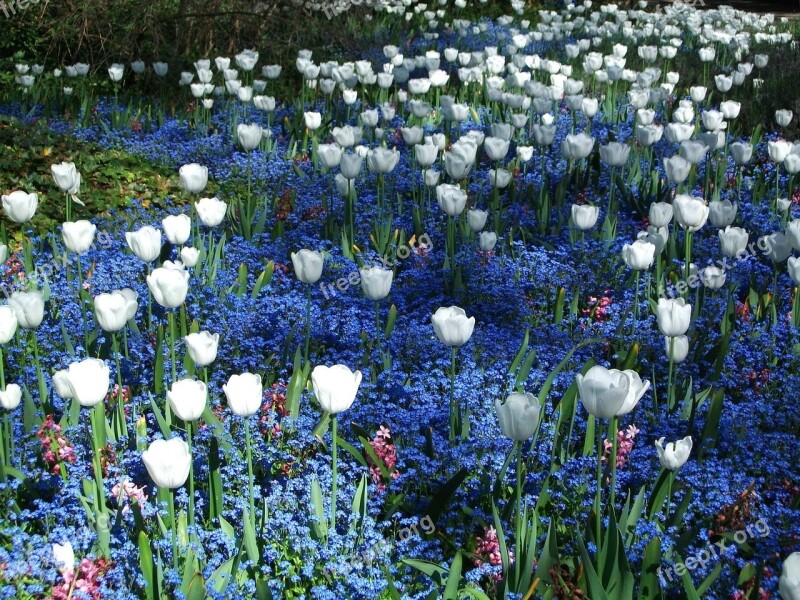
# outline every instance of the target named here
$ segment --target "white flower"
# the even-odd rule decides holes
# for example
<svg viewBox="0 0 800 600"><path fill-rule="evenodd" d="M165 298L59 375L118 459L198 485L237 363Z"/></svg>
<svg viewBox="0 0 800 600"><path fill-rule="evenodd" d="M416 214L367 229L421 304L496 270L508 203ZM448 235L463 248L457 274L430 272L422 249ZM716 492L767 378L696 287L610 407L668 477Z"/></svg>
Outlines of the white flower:
<svg viewBox="0 0 800 600"><path fill-rule="evenodd" d="M663 468L670 470L675 470L681 467L688 460L693 444L691 436L687 436L680 441L668 443L664 448L664 437L659 438L655 443L659 460Z"/></svg>
<svg viewBox="0 0 800 600"><path fill-rule="evenodd" d="M335 415L348 409L354 401L363 375L358 370L353 373L346 365L338 364L331 367L320 365L316 366L312 372L311 377L315 395L323 410L331 414Z"/></svg>

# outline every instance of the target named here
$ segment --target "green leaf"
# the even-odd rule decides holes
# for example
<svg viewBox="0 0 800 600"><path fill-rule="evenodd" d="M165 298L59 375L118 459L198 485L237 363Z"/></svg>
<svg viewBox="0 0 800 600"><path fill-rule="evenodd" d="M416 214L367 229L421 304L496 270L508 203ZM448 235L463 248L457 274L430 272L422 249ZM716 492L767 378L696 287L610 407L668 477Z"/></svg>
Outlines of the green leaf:
<svg viewBox="0 0 800 600"><path fill-rule="evenodd" d="M208 581L208 585L220 595L228 586L232 578L232 570L236 557L232 557L219 566L212 574Z"/></svg>
<svg viewBox="0 0 800 600"><path fill-rule="evenodd" d="M656 536L652 538L645 548L642 564L642 570L640 578L639 600L656 600L660 595L660 587L658 573L661 566L661 538Z"/></svg>
<svg viewBox="0 0 800 600"><path fill-rule="evenodd" d="M493 501L492 506L492 510L494 523L499 546L503 573L508 580L510 560L504 531L500 517L495 503Z"/></svg>
<svg viewBox="0 0 800 600"><path fill-rule="evenodd" d="M384 333L387 340L391 337L396 322L397 316L397 312L396 305L392 304L389 311L386 324Z"/></svg>
<svg viewBox="0 0 800 600"><path fill-rule="evenodd" d="M587 597L593 600L609 600L601 581L596 572L591 559L587 551L581 535L578 532L576 541L581 557L581 563L584 569L584 574L587 587Z"/></svg>
<svg viewBox="0 0 800 600"><path fill-rule="evenodd" d="M453 495L464 480L469 474L469 470L463 467L435 493L428 506L425 512L431 519L435 523L444 511Z"/></svg>
<svg viewBox="0 0 800 600"><path fill-rule="evenodd" d="M433 562L415 559L402 559L401 562L417 570L431 578L438 583L447 571L439 565Z"/></svg>
<svg viewBox="0 0 800 600"><path fill-rule="evenodd" d="M219 520L220 528L227 536L233 540L236 540L236 536L234 528L223 516L219 516Z"/></svg>
<svg viewBox="0 0 800 600"><path fill-rule="evenodd" d="M361 464L363 467L368 468L369 466L362 453L358 451L355 447L348 442L337 435L337 445L343 449Z"/></svg>
<svg viewBox="0 0 800 600"><path fill-rule="evenodd" d="M391 477L391 473L385 463L376 453L369 441L363 437L359 437L365 451L374 464L379 468L384 479L388 479Z"/></svg>
<svg viewBox="0 0 800 600"><path fill-rule="evenodd" d="M681 578L686 596L686 600L701 600L701 597L694 585L689 570L685 568L682 568ZM685 564L682 558L679 557L679 563Z"/></svg>
<svg viewBox="0 0 800 600"><path fill-rule="evenodd" d="M315 536L318 540L327 539L328 523L324 508L323 497L318 479L314 477L311 482L311 496L313 516L317 520L312 525Z"/></svg>
<svg viewBox="0 0 800 600"><path fill-rule="evenodd" d="M552 579L549 573L554 564L560 562L558 550L557 532L556 525L556 518L551 518L547 535L542 549L542 553L538 561L537 566L536 577L550 584Z"/></svg>
<svg viewBox="0 0 800 600"><path fill-rule="evenodd" d="M161 410L151 394L147 394L150 401L150 407L158 424L163 437L168 440L172 437L170 428L165 419Z"/></svg>
<svg viewBox="0 0 800 600"><path fill-rule="evenodd" d="M249 514L249 510L245 507L242 518L244 527L244 545L248 558L253 565L257 565L260 557L256 536L256 532Z"/></svg>
<svg viewBox="0 0 800 600"><path fill-rule="evenodd" d="M718 578L723 568L723 562L718 562L714 569L712 571L703 581L697 589L697 592L700 597L703 597L710 587ZM741 575L739 585L743 585L745 581L752 579L752 576L741 582ZM747 567L752 565L747 565L742 572L743 575ZM757 574L754 569L753 576Z"/></svg>
<svg viewBox="0 0 800 600"><path fill-rule="evenodd" d="M724 401L724 389L716 389L711 397L711 402L707 412L705 425L699 447L698 458L701 462L709 450L715 447L719 432L719 427Z"/></svg>
<svg viewBox="0 0 800 600"><path fill-rule="evenodd" d="M145 582L145 586L144 590L147 600L154 600L159 597L154 574L154 562L149 538L144 531L140 531L138 536L139 562L140 568Z"/></svg>
<svg viewBox="0 0 800 600"><path fill-rule="evenodd" d="M662 508L667 496L670 481L672 478L673 472L663 468L654 486L649 499L648 518L652 521L654 517Z"/></svg>
<svg viewBox="0 0 800 600"><path fill-rule="evenodd" d="M509 374L514 375L517 371L522 360L526 353L529 346L529 329L526 329L523 339L522 343L509 369Z"/></svg>
<svg viewBox="0 0 800 600"><path fill-rule="evenodd" d="M330 428L331 416L329 412L323 412L319 420L312 430L312 435L318 439L321 444L325 445L324 438Z"/></svg>
<svg viewBox="0 0 800 600"><path fill-rule="evenodd" d="M286 398L286 405L290 415L294 421L299 416L300 404L300 399L304 390L310 369L310 363L302 367L302 349L299 344L294 357L293 371L287 387Z"/></svg>
<svg viewBox="0 0 800 600"><path fill-rule="evenodd" d="M461 551L459 550L456 554L450 567L448 576L443 596L444 600L458 600L458 591L461 578L463 560Z"/></svg>
<svg viewBox="0 0 800 600"><path fill-rule="evenodd" d="M365 520L368 513L368 491L366 474L362 474L362 476L352 502L351 509L351 514L358 516L353 521L351 527L351 531L359 530L359 537L361 537Z"/></svg>
<svg viewBox="0 0 800 600"><path fill-rule="evenodd" d="M208 453L209 473L209 513L208 515L210 522L219 517L222 529L228 533L224 525L228 523L222 517L223 504L224 498L223 493L224 489L221 474L221 463L219 447L219 443L216 436L211 436ZM231 526L230 537L236 539Z"/></svg>
<svg viewBox="0 0 800 600"><path fill-rule="evenodd" d="M254 299L258 296L263 286L271 283L274 271L274 262L272 259L267 265L258 278L251 294L251 298Z"/></svg>

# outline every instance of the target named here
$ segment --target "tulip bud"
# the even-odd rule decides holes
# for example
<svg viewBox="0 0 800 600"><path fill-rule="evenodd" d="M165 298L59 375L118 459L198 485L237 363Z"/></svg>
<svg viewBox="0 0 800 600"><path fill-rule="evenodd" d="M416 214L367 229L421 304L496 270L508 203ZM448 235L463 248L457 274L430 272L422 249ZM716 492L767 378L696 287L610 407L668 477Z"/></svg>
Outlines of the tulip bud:
<svg viewBox="0 0 800 600"><path fill-rule="evenodd" d="M314 112L310 111L304 113L304 119L305 125L308 130L313 131L319 128L321 124L321 114L318 112Z"/></svg>
<svg viewBox="0 0 800 600"><path fill-rule="evenodd" d="M728 199L713 202L708 206L709 212L708 219L714 227L722 229L732 224L736 216L738 208L738 203L732 203Z"/></svg>
<svg viewBox="0 0 800 600"><path fill-rule="evenodd" d="M689 346L688 337L684 335L673 337L665 336L665 347L668 360L670 359L675 363L683 362L688 357Z"/></svg>
<svg viewBox="0 0 800 600"><path fill-rule="evenodd" d="M42 291L31 291L29 292L14 292L8 300L8 305L14 310L19 326L28 329L36 329L41 323L44 316L44 301Z"/></svg>
<svg viewBox="0 0 800 600"><path fill-rule="evenodd" d="M162 244L160 231L151 226L147 225L135 232L125 232L126 240L129 247L138 258L143 261L148 263L157 259L160 255Z"/></svg>
<svg viewBox="0 0 800 600"><path fill-rule="evenodd" d="M475 323L475 316L467 318L464 310L459 307L439 307L432 317L432 322L435 334L440 341L448 347L460 347L467 343L472 335Z"/></svg>
<svg viewBox="0 0 800 600"><path fill-rule="evenodd" d="M625 404L631 389L633 381L630 375L615 369L610 370L600 365L595 365L589 369L585 375L579 374L575 376L581 401L587 412L601 419L609 419L617 415Z"/></svg>
<svg viewBox="0 0 800 600"><path fill-rule="evenodd" d="M652 243L639 239L632 244L624 244L622 252L624 261L629 268L639 271L648 269L652 266L655 256L656 246Z"/></svg>
<svg viewBox="0 0 800 600"><path fill-rule="evenodd" d="M726 273L722 268L715 266L709 266L701 271L701 279L705 287L714 290L721 288L724 284L726 280Z"/></svg>
<svg viewBox="0 0 800 600"><path fill-rule="evenodd" d="M202 331L198 333L191 333L184 337L189 356L198 367L204 367L209 365L216 359L218 350L219 334L212 334L207 331Z"/></svg>
<svg viewBox="0 0 800 600"><path fill-rule="evenodd" d="M323 166L329 169L331 169L337 166L341 163L342 153L342 149L338 144L332 143L334 144L320 144L317 149L317 153Z"/></svg>
<svg viewBox="0 0 800 600"><path fill-rule="evenodd" d="M306 249L302 249L296 253L291 253L291 258L295 271L297 277L301 282L312 285L318 281L322 274L324 258L321 252L314 251Z"/></svg>
<svg viewBox="0 0 800 600"><path fill-rule="evenodd" d="M582 205L572 204L571 209L571 213L573 222L578 229L582 231L588 230L594 227L599 217L599 207L587 204Z"/></svg>
<svg viewBox="0 0 800 600"><path fill-rule="evenodd" d="M480 234L479 239L479 246L481 251L485 252L489 252L493 250L497 242L497 237L496 233L492 232L487 232L485 231Z"/></svg>
<svg viewBox="0 0 800 600"><path fill-rule="evenodd" d="M621 167L627 163L630 152L630 146L617 142L611 142L608 144L600 147L599 149L601 160L611 167Z"/></svg>
<svg viewBox="0 0 800 600"><path fill-rule="evenodd" d="M199 194L205 189L208 181L208 168L195 163L190 163L180 167L179 172L180 182L183 189L190 193Z"/></svg>
<svg viewBox="0 0 800 600"><path fill-rule="evenodd" d="M234 414L239 416L246 417L256 413L260 409L263 399L263 389L261 376L257 374L246 373L232 375L223 387L229 406Z"/></svg>
<svg viewBox="0 0 800 600"><path fill-rule="evenodd" d="M515 393L509 395L503 403L497 398L494 404L501 430L505 436L515 441L525 441L533 436L538 427L540 410L537 398L531 394Z"/></svg>
<svg viewBox="0 0 800 600"><path fill-rule="evenodd" d="M18 321L13 307L6 305L0 306L0 345L8 343L13 337L16 332L18 325Z"/></svg>
<svg viewBox="0 0 800 600"><path fill-rule="evenodd" d="M239 124L237 128L237 135L240 146L247 152L251 151L259 147L263 136L263 131L259 124Z"/></svg>
<svg viewBox="0 0 800 600"><path fill-rule="evenodd" d="M657 320L659 328L662 334L668 336L675 337L684 335L688 329L691 321L691 305L686 303L683 298L673 299L660 298L658 303L657 314Z"/></svg>
<svg viewBox="0 0 800 600"><path fill-rule="evenodd" d="M95 225L86 220L81 220L74 222L65 222L62 226L62 238L65 245L68 250L77 254L85 254L92 245L96 231Z"/></svg>
<svg viewBox="0 0 800 600"><path fill-rule="evenodd" d="M783 562L781 575L779 581L779 589L781 600L800 600L800 552L794 552Z"/></svg>
<svg viewBox="0 0 800 600"><path fill-rule="evenodd" d="M693 164L679 155L676 155L664 160L664 168L670 182L676 184L681 184L687 179L692 166Z"/></svg>
<svg viewBox="0 0 800 600"><path fill-rule="evenodd" d="M190 268L195 267L198 262L200 254L199 250L195 248L191 247L182 247L180 254L181 260L185 266Z"/></svg>
<svg viewBox="0 0 800 600"><path fill-rule="evenodd" d="M174 413L182 420L186 422L193 422L200 418L206 406L207 394L206 383L188 378L184 378L173 383L170 389L166 394L167 400Z"/></svg>
<svg viewBox="0 0 800 600"><path fill-rule="evenodd" d="M418 144L414 146L415 158L418 164L422 167L429 167L436 161L438 154L438 147L430 142L430 144Z"/></svg>
<svg viewBox="0 0 800 600"><path fill-rule="evenodd" d="M181 487L186 481L188 477L192 459L187 442L179 438L173 438L169 440L154 440L142 454L142 459L150 477L157 486L164 489L173 489Z"/></svg>
<svg viewBox="0 0 800 600"><path fill-rule="evenodd" d="M195 203L195 208L201 220L205 226L212 228L217 226L223 221L227 211L227 204L215 197L213 198L203 198Z"/></svg>
<svg viewBox="0 0 800 600"><path fill-rule="evenodd" d="M364 160L359 154L352 152L346 152L341 155L340 167L341 173L345 179L351 180L356 178L360 174Z"/></svg>
<svg viewBox="0 0 800 600"><path fill-rule="evenodd" d="M374 266L368 269L364 268L360 269L361 285L366 297L374 301L378 301L386 297L390 291L393 279L393 271L387 269L383 269L377 266Z"/></svg>
<svg viewBox="0 0 800 600"><path fill-rule="evenodd" d="M467 211L467 220L470 230L474 233L481 231L485 226L489 212L476 209L471 209Z"/></svg>
<svg viewBox="0 0 800 600"><path fill-rule="evenodd" d="M676 221L685 229L691 232L699 230L705 223L709 214L709 208L703 199L683 194L679 194L673 201L673 208Z"/></svg>
<svg viewBox="0 0 800 600"><path fill-rule="evenodd" d="M433 169L426 169L424 173L424 181L426 186L430 187L434 187L438 185L441 176L441 172L437 171Z"/></svg>
<svg viewBox="0 0 800 600"><path fill-rule="evenodd" d="M1 196L3 209L9 219L17 223L24 223L30 220L33 216L38 205L38 196L34 193L29 194L22 191L15 191L10 194Z"/></svg>
<svg viewBox="0 0 800 600"><path fill-rule="evenodd" d="M189 285L189 273L181 268L170 267L165 262L165 266L154 269L146 278L147 285L157 303L165 308L176 308L183 304L187 296Z"/></svg>
<svg viewBox="0 0 800 600"><path fill-rule="evenodd" d="M681 467L688 459L693 445L691 436L687 436L680 441L668 443L664 448L664 437L659 438L655 443L659 461L664 469L675 470Z"/></svg>
<svg viewBox="0 0 800 600"><path fill-rule="evenodd" d="M68 375L68 369L63 369L53 373L52 380L53 386L57 395L64 400L72 399L73 395L71 387L69 386Z"/></svg>
<svg viewBox="0 0 800 600"><path fill-rule="evenodd" d="M455 217L461 214L465 207L467 199L467 193L458 186L449 184L439 184L436 189L438 203L440 207L447 215Z"/></svg>
<svg viewBox="0 0 800 600"><path fill-rule="evenodd" d="M184 213L179 215L169 215L162 220L165 235L170 243L174 245L182 245L187 241L191 234L191 218Z"/></svg>
<svg viewBox="0 0 800 600"><path fill-rule="evenodd" d="M6 410L9 411L16 409L19 405L21 401L22 393L20 386L14 383L11 383L6 386L5 390L0 390L0 406Z"/></svg>
<svg viewBox="0 0 800 600"><path fill-rule="evenodd" d="M95 315L98 322L103 330L109 332L115 332L124 328L128 320L129 305L127 297L118 290L109 294L107 293L98 295L94 300Z"/></svg>
<svg viewBox="0 0 800 600"><path fill-rule="evenodd" d="M66 379L72 395L81 406L91 408L104 400L110 387L110 368L100 359L88 358L80 361L71 363L68 368Z"/></svg>
<svg viewBox="0 0 800 600"><path fill-rule="evenodd" d="M331 367L319 365L313 369L311 377L315 395L322 409L329 414L336 415L348 409L354 402L362 377L361 371L352 372L346 365L338 364Z"/></svg>

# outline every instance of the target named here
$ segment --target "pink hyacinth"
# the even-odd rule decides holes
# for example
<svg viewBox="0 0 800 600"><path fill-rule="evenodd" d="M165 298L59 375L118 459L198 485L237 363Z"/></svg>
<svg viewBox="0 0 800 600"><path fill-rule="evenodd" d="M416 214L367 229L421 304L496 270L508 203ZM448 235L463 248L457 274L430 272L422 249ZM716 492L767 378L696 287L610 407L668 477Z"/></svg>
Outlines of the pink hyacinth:
<svg viewBox="0 0 800 600"><path fill-rule="evenodd" d="M627 462L628 456L633 449L635 437L641 431L632 424L627 427L629 428L617 432L618 445L617 458L616 464L618 469L624 467ZM606 461L606 455L610 454L613 450L613 445L607 438L604 442L604 453L603 460Z"/></svg>

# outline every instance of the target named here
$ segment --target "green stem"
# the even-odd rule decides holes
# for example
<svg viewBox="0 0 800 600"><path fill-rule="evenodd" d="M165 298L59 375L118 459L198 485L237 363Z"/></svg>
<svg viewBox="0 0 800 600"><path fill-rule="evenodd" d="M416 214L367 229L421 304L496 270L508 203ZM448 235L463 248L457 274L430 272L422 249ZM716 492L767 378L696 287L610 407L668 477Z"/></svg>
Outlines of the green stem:
<svg viewBox="0 0 800 600"><path fill-rule="evenodd" d="M602 546L601 537L602 518L601 513L602 489L602 479L603 471L602 467L603 447L603 443L600 426L600 421L599 417L595 417L595 431L597 451L596 488L594 507L595 513L595 544L598 549L597 555L598 565L597 564L598 571L601 569L599 548Z"/></svg>
<svg viewBox="0 0 800 600"><path fill-rule="evenodd" d="M190 459L189 484L188 515L189 526L192 527L196 526L195 519L195 509L194 486L194 476L193 461ZM186 422L187 439L187 443L190 457L193 456L192 447L192 422Z"/></svg>
<svg viewBox="0 0 800 600"><path fill-rule="evenodd" d="M311 326L311 296L312 286L307 283L306 298L305 330L304 353L304 364L308 364L310 344Z"/></svg>
<svg viewBox="0 0 800 600"><path fill-rule="evenodd" d="M667 405L670 410L672 409L673 385L674 359L673 361L674 351L675 337L670 337L669 346L669 355L668 357L669 361L668 378L667 401Z"/></svg>
<svg viewBox="0 0 800 600"><path fill-rule="evenodd" d="M632 327L631 332L632 336L636 335L636 328L638 320L639 306L640 282L640 271L636 269L635 274L635 296Z"/></svg>
<svg viewBox="0 0 800 600"><path fill-rule="evenodd" d="M178 536L177 527L177 523L175 515L175 507L173 490L167 489L165 491L168 498L168 507L172 531L171 532L172 554L173 569L177 569L178 561L177 536Z"/></svg>
<svg viewBox="0 0 800 600"><path fill-rule="evenodd" d="M687 287L685 294L688 294L688 288L690 276L690 271L692 247L692 232L688 229L686 229L684 239L685 246L684 261L684 281Z"/></svg>
<svg viewBox="0 0 800 600"><path fill-rule="evenodd" d="M90 420L93 451L93 467L95 478L95 485L97 495L95 499L97 535L99 548L102 555L106 557L110 554L109 543L109 520L107 514L106 502L101 461L101 450L106 444L104 408L102 402L90 409ZM104 527L106 531L100 530Z"/></svg>
<svg viewBox="0 0 800 600"><path fill-rule="evenodd" d="M5 380L4 357L4 355L1 345L0 347L0 391L5 391L6 387Z"/></svg>
<svg viewBox="0 0 800 600"><path fill-rule="evenodd" d="M124 408L124 400L120 358L120 354L118 334L114 331L112 334L112 348L115 360L117 384L118 388L117 393L117 433L127 435L127 426ZM119 440L120 436L118 434L117 438Z"/></svg>
<svg viewBox="0 0 800 600"><path fill-rule="evenodd" d="M337 442L338 432L338 422L337 415L332 415L332 485L331 508L331 529L335 534L336 526L336 521L338 486L338 446Z"/></svg>
<svg viewBox="0 0 800 600"><path fill-rule="evenodd" d="M89 355L90 351L89 344L88 330L86 318L85 305L83 297L84 285L83 273L80 254L76 254L77 258L78 276L79 281L78 294L78 298L80 306L81 317L84 341L84 346L86 354Z"/></svg>
<svg viewBox="0 0 800 600"><path fill-rule="evenodd" d="M515 442L517 457L516 482L516 513L517 521L516 525L517 537L516 542L518 549L523 541L519 539L519 533L521 532L523 515L522 504L522 484L523 480L522 475L523 460L522 451L522 442L516 440Z"/></svg>
<svg viewBox="0 0 800 600"><path fill-rule="evenodd" d="M246 455L247 459L248 475L249 508L251 524L254 530L255 528L255 515L254 492L254 482L252 456L252 445L249 418L245 418Z"/></svg>
<svg viewBox="0 0 800 600"><path fill-rule="evenodd" d="M454 387L456 375L456 363L457 347L451 347L450 385L449 394L450 416L450 441L456 440L456 432L460 429L461 413L460 407L455 400Z"/></svg>
<svg viewBox="0 0 800 600"><path fill-rule="evenodd" d="M617 474L618 439L619 418L615 416L612 420L613 446L613 450L611 466L611 478L610 503L610 510L615 511L616 482Z"/></svg>
<svg viewBox="0 0 800 600"><path fill-rule="evenodd" d="M174 384L177 380L177 368L175 348L177 342L176 337L177 336L176 332L175 317L174 312L170 311L168 314L168 319L170 335L170 346L171 368L172 377L171 382Z"/></svg>

